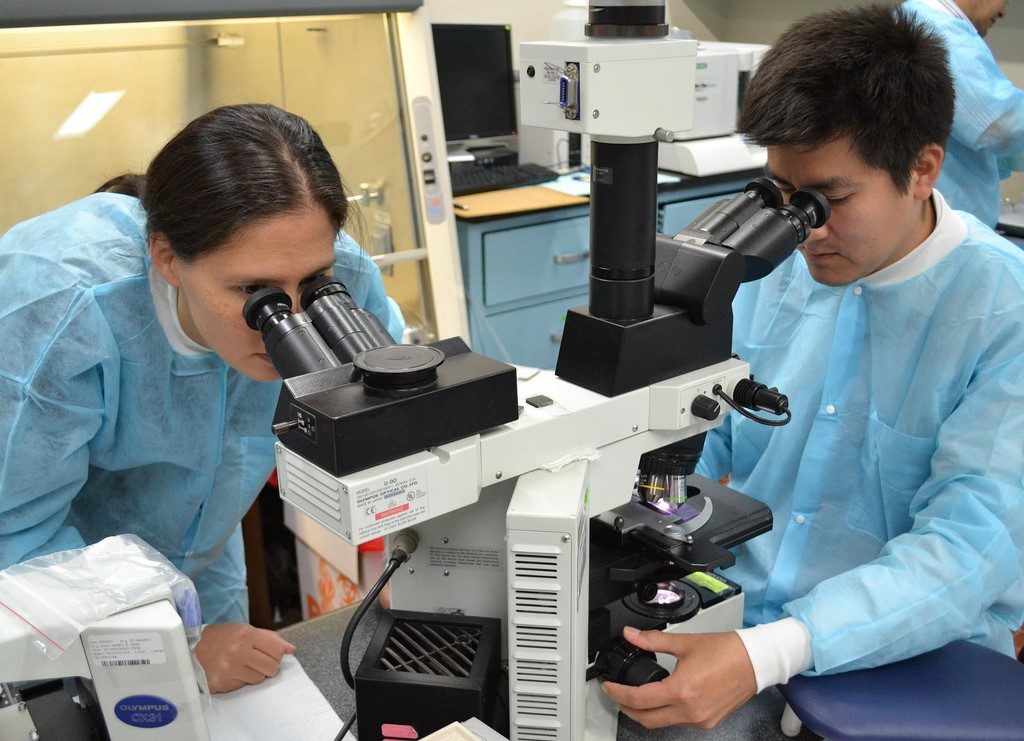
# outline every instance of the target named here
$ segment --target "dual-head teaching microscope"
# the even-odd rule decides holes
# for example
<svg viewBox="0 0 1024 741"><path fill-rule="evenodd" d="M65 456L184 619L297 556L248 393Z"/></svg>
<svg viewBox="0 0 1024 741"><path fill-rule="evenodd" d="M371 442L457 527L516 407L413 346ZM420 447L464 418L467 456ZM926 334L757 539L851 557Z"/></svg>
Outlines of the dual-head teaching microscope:
<svg viewBox="0 0 1024 741"><path fill-rule="evenodd" d="M474 715L500 728L506 715L510 737L519 741L577 741L585 735L614 736L616 711L590 679L605 678L637 684L667 676L664 667L620 639L623 625L693 632L740 628L743 597L740 586L713 572L734 563L729 548L772 528L769 508L735 491L693 474L707 431L721 424L728 407L771 425L788 422L787 397L749 378L749 367L731 354L732 300L741 283L765 276L828 218L828 202L812 191L797 192L786 205L771 181L756 179L742 194L718 203L674 237L656 234L657 143L689 127L697 42L668 39L663 2L591 3L586 41L568 43L528 43L521 46L522 123L590 135L592 144L590 304L568 313L555 373L521 370L474 353L458 337L422 346L393 345L376 319L357 307L339 282L326 278L307 287L296 315L282 290L266 288L247 301L246 320L263 334L268 354L285 380L275 417L279 479L282 497L355 545L384 534L412 558L392 568L391 604L355 676L360 741L374 741L411 727L417 736Z"/></svg>
<svg viewBox="0 0 1024 741"><path fill-rule="evenodd" d="M357 307L340 281L324 277L305 288L298 314L283 290L268 287L251 296L243 309L248 324L262 333L269 357L285 381L274 417L281 496L353 545L387 535L393 556L368 602L390 576L392 609L385 612L353 680L344 643L342 673L355 684L360 741L419 738L453 721L477 717L519 741L580 741L584 736L615 737L617 708L597 688L601 677L635 685L665 677L666 669L621 639L623 626L688 632L727 631L742 625L742 588L715 572L735 561L728 549L772 528L772 515L765 505L694 473L707 434L731 410L777 426L789 420L786 396L750 378L749 367L731 354L732 300L741 283L761 278L789 256L828 215L828 203L813 191L797 191L786 205L771 181L756 179L743 194L716 204L674 237L656 234L657 144L690 127L697 42L668 39L663 0L592 1L585 41L523 44L520 52L521 123L587 135L592 139L590 306L569 311L555 372L519 369L472 352L459 337L424 345L395 345L377 318ZM87 630L53 666L30 646L30 629L0 614L0 656L22 673L1 680L72 675L89 677L113 738L205 738L205 724L180 620L165 599L114 616ZM13 704L0 695L0 713Z"/></svg>

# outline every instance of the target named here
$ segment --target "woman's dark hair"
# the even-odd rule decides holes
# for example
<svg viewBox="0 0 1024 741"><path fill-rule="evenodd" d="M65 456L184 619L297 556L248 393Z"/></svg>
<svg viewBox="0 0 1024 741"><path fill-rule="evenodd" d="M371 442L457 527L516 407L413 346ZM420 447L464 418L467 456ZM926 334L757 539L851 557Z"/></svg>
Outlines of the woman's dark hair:
<svg viewBox="0 0 1024 741"><path fill-rule="evenodd" d="M849 137L856 153L869 166L886 171L899 191L905 194L911 172L924 145L936 143L944 146L951 130L954 108L954 90L943 42L903 8L877 4L810 16L788 28L765 56L747 89L738 128L752 142L765 146L795 146L813 149L839 138Z"/></svg>
<svg viewBox="0 0 1024 741"><path fill-rule="evenodd" d="M302 118L271 105L244 104L217 108L195 119L169 141L151 161L145 176L123 175L108 181L98 190L138 196L146 210L148 232L165 235L176 254L189 261L214 250L234 233L261 219L317 205L325 209L335 229L340 230L349 218L348 203L339 172L317 132Z"/></svg>
<svg viewBox="0 0 1024 741"><path fill-rule="evenodd" d="M142 193L145 181L145 175L134 173L126 173L114 177L106 181L93 192L97 193L108 192L132 196L140 199Z"/></svg>

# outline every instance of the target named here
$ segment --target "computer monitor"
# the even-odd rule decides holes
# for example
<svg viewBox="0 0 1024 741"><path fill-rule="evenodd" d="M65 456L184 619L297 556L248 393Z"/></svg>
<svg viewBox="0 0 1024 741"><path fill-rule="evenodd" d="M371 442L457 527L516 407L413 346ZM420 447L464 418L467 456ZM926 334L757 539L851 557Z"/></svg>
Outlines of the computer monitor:
<svg viewBox="0 0 1024 741"><path fill-rule="evenodd" d="M510 25L433 24L432 28L442 111L447 141L451 143L516 134L517 126Z"/></svg>

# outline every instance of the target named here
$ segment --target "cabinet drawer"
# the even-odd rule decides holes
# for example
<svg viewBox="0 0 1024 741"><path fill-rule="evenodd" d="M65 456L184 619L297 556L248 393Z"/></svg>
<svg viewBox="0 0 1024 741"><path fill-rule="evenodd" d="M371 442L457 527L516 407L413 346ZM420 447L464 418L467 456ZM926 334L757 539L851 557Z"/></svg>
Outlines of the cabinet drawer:
<svg viewBox="0 0 1024 741"><path fill-rule="evenodd" d="M487 233L483 237L483 275L484 303L488 306L572 288L585 288L589 281L589 217L584 216L536 225Z"/></svg>
<svg viewBox="0 0 1024 741"><path fill-rule="evenodd" d="M587 294L580 294L574 296L516 310L489 315L484 320L490 325L481 337L474 336L475 348L483 348L482 353L514 363L553 370L556 362L566 315L568 309L587 305ZM498 339L504 347L505 353L496 344Z"/></svg>
<svg viewBox="0 0 1024 741"><path fill-rule="evenodd" d="M733 197L736 193L729 193L710 197L668 204L662 207L662 214L660 232L669 236L674 236L708 208L716 203Z"/></svg>

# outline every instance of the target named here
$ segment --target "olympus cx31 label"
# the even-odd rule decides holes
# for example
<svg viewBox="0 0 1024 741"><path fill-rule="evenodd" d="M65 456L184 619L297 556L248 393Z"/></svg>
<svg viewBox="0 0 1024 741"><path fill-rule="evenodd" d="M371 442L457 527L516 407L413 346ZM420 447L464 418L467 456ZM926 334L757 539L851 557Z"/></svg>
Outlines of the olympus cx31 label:
<svg viewBox="0 0 1024 741"><path fill-rule="evenodd" d="M117 718L129 725L140 728L155 728L168 725L174 721L178 713L176 706L169 701L158 696L148 695L131 695L117 701L114 707L114 712Z"/></svg>

